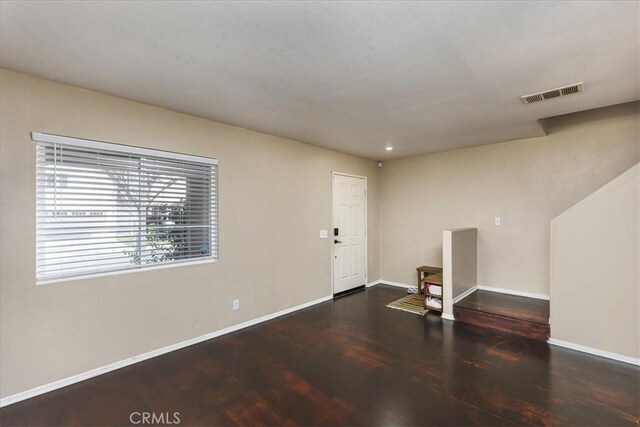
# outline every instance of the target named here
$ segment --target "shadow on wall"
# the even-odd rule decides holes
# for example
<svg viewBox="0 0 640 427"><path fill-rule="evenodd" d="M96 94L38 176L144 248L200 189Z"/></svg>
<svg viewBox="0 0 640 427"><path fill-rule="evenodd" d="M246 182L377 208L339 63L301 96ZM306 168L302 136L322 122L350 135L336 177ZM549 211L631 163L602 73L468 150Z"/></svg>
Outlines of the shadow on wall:
<svg viewBox="0 0 640 427"><path fill-rule="evenodd" d="M468 293L477 287L477 228L460 228L460 229L443 230L443 314L453 317L453 304L456 299Z"/></svg>

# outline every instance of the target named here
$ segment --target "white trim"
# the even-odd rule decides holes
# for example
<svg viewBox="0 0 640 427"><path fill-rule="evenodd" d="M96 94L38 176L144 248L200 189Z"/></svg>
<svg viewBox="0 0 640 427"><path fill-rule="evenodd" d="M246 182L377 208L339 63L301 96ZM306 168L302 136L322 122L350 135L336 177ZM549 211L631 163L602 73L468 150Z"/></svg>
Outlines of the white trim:
<svg viewBox="0 0 640 427"><path fill-rule="evenodd" d="M370 287L383 283L381 280L375 280L377 281L373 281L366 284L367 289L369 287Z"/></svg>
<svg viewBox="0 0 640 427"><path fill-rule="evenodd" d="M405 288L405 289L409 288L416 287L415 285L410 285L402 283L389 281L380 279L379 282L380 284L384 284L397 287Z"/></svg>
<svg viewBox="0 0 640 427"><path fill-rule="evenodd" d="M640 366L640 359L622 355L615 353L606 351L577 344L552 338L549 338L547 342L552 345L558 346L606 358L630 364Z"/></svg>
<svg viewBox="0 0 640 427"><path fill-rule="evenodd" d="M97 278L102 277L126 274L140 272L144 272L182 266L191 266L201 264L217 263L219 259L213 258L214 259L180 261L174 262L167 262L160 265L150 266L146 266L139 268L128 268L120 270L74 276L64 277L54 279L36 280L36 285L45 285L71 281ZM212 258L210 255L205 258Z"/></svg>
<svg viewBox="0 0 640 427"><path fill-rule="evenodd" d="M220 330L174 344L139 355L87 371L56 381L46 384L0 399L0 408L15 403L98 376L106 373L155 357L215 338L233 332L306 308L324 302L332 300L333 296L329 295L309 302L228 327Z"/></svg>
<svg viewBox="0 0 640 427"><path fill-rule="evenodd" d="M442 298L442 314L446 314L447 318L453 317L453 266L453 236L454 232L450 230L443 230L442 235Z"/></svg>
<svg viewBox="0 0 640 427"><path fill-rule="evenodd" d="M211 164L218 164L218 160L214 158L178 153L168 151L138 147L114 143L78 138L57 135L38 132L31 132L31 139L34 141L63 144L87 148L98 149L123 152L140 155L151 156L168 157L173 159L196 162Z"/></svg>
<svg viewBox="0 0 640 427"><path fill-rule="evenodd" d="M549 295L534 293L525 292L513 290L478 285L476 289L482 290L501 293L532 298L546 300L550 300Z"/></svg>
<svg viewBox="0 0 640 427"><path fill-rule="evenodd" d="M442 319L453 321L455 320L454 316L446 313L442 313L441 316Z"/></svg>
<svg viewBox="0 0 640 427"><path fill-rule="evenodd" d="M479 289L478 288L477 286L473 286L473 287L469 289L453 299L453 304L454 304L465 298L469 295Z"/></svg>
<svg viewBox="0 0 640 427"><path fill-rule="evenodd" d="M343 176L356 178L363 179L367 180L367 176L363 176L352 174L340 172L332 171L332 176L335 175L339 175Z"/></svg>

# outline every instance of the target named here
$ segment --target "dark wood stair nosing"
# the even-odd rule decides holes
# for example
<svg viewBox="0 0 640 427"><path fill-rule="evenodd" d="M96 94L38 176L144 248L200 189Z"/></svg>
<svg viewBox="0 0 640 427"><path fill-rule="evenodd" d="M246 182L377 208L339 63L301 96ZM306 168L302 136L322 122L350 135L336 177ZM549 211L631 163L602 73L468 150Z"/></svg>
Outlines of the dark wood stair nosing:
<svg viewBox="0 0 640 427"><path fill-rule="evenodd" d="M536 323L545 326L549 326L549 322L544 322L532 319L518 317L501 313L496 313L496 312L473 307L467 307L454 304L454 310L457 309L471 310L494 316L498 316L507 319Z"/></svg>
<svg viewBox="0 0 640 427"><path fill-rule="evenodd" d="M475 309L457 306L454 306L454 316L457 321L477 327L488 329L520 336L541 341L547 341L550 335L550 325L524 319L520 319Z"/></svg>

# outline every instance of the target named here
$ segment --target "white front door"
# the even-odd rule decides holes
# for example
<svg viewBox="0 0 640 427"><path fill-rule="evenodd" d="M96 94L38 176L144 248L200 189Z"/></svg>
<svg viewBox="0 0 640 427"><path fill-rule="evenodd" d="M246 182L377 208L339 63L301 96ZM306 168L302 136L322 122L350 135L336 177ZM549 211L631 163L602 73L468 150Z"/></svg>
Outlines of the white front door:
<svg viewBox="0 0 640 427"><path fill-rule="evenodd" d="M333 210L333 286L334 294L348 290L366 284L367 254L366 215L366 178L350 176L333 173Z"/></svg>

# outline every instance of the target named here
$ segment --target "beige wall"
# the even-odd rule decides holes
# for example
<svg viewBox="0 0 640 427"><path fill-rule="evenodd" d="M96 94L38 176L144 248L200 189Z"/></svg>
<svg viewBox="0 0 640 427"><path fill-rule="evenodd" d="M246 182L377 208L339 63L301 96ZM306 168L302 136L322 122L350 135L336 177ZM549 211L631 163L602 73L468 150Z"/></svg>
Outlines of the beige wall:
<svg viewBox="0 0 640 427"><path fill-rule="evenodd" d="M551 224L551 336L556 339L640 359L640 165L636 165L554 219Z"/></svg>
<svg viewBox="0 0 640 427"><path fill-rule="evenodd" d="M442 230L450 228L478 227L478 285L549 295L549 226L551 219L636 163L640 158L638 102L555 118L547 121L549 136L412 157L385 162L380 178L380 201L381 277L387 280L410 284L414 283L415 268L421 264L442 266ZM501 216L502 226L492 225L496 216Z"/></svg>
<svg viewBox="0 0 640 427"><path fill-rule="evenodd" d="M1 103L0 288L0 396L4 397L50 382L331 294L331 239L319 239L319 229L331 229L331 171L368 176L368 281L378 280L378 171L374 162L314 146L201 119L3 70L0 76ZM36 131L109 141L219 158L220 228L220 262L35 286L35 147L28 134ZM233 298L240 298L241 310L231 311Z"/></svg>
<svg viewBox="0 0 640 427"><path fill-rule="evenodd" d="M384 279L413 285L416 265L442 265L442 231L449 228L478 227L478 285L549 294L549 224L551 219L639 161L638 102L549 120L550 136L388 161L380 171L374 162L341 153L3 70L0 74L0 334L0 397L6 396L331 294L331 239L318 239L318 230L331 228L331 170L368 176L368 280ZM28 136L32 130L216 157L220 159L220 262L35 286L35 146ZM231 300L241 299L241 311L231 311ZM493 216L502 216L503 226L493 226Z"/></svg>

